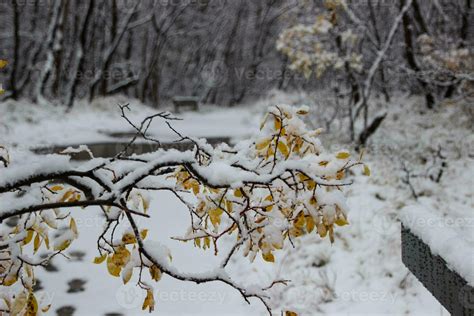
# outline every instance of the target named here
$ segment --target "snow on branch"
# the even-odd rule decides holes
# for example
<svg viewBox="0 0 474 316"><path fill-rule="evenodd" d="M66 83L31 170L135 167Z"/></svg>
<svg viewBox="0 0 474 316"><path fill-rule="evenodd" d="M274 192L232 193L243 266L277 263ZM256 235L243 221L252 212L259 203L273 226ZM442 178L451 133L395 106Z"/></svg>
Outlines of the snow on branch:
<svg viewBox="0 0 474 316"><path fill-rule="evenodd" d="M226 268L233 256L240 254L253 261L258 254L267 262L275 262L274 253L296 238L306 234L315 233L334 242L334 227L346 225L348 208L342 191L344 186L352 184L344 178L347 170L362 163L360 158L352 160L349 152L344 150L333 153L326 151L317 137L322 130L307 130L304 118L308 111L308 107L294 108L284 104L270 108L262 122L260 132L249 139L232 146L224 144L214 148L202 140L196 140L182 135L171 126L170 121L177 119L165 112L145 118L139 125L127 119L125 106L121 107L123 118L135 128L137 135L131 143L139 137L148 137L146 132L155 117L164 120L176 134L178 141L193 141L194 150L183 151L159 149L155 152L139 155L125 156L125 152L109 159L93 158L81 164L72 164L68 155L50 155L30 161L17 162L3 153L5 163L0 169L0 285L5 286L21 284L23 289L18 295L4 298L10 312L27 311L32 315L48 309L39 302L31 290L35 282L34 267L45 264L48 260L35 258L38 251L46 252L48 258L62 254L79 235L72 208L94 206L101 208L105 223L102 233L97 238L97 256L93 263L105 263L110 274L128 283L135 272L138 286L148 293L142 307L152 312L155 306L152 281L159 281L163 274L179 280L199 283L222 282L236 289L249 304L252 298L264 304L270 315L269 298L264 292L276 284L285 284L286 280L276 280L269 285L243 286L226 274ZM182 236L173 237L178 241L189 241L199 248L213 248L216 255L223 249L222 235L234 235L236 241L225 254L221 264L207 273L182 273L171 264L171 252L157 241L147 240L147 220L150 216L150 196L154 191L171 191L189 212L189 224ZM10 228L2 223L13 218L17 219L15 226ZM186 201L190 193L198 200L194 205ZM368 167L364 165L364 173L369 173ZM144 274L143 270L148 270L150 277ZM138 226L137 217L143 219Z"/></svg>

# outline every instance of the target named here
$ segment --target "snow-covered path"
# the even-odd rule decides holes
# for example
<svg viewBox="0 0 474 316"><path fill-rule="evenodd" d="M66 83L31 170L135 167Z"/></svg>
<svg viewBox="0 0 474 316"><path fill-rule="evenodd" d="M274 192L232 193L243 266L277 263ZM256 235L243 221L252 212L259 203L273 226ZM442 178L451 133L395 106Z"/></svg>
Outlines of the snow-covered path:
<svg viewBox="0 0 474 316"><path fill-rule="evenodd" d="M83 261L69 260L62 258L54 258L53 263L57 268L58 272L48 272L43 270L38 276L41 281L45 298L50 298L55 310L64 306L73 306L77 309L74 315L103 315L109 313L120 313L124 315L143 315L141 308L145 293L135 286L137 278L133 278L127 285L123 285L121 278L114 278L108 274L105 264L97 265L92 263L93 259L97 254L96 241L103 223L98 209L90 208L86 210L74 209L75 215L80 234L79 240L68 249L67 253L84 252ZM213 283L197 285L180 281L165 276L156 284L155 297L157 304L155 313L161 315L245 315L256 314L264 310L261 304L257 302L250 306L244 302L237 291L223 284ZM172 250L173 264L182 271L209 271L219 264L221 256L214 256L211 250L204 251L193 247L192 243L184 243L169 239L169 237L183 235L183 225L189 218L187 209L169 193L159 193L153 196L150 208L151 220L137 222L141 227L150 229L147 239L152 240L158 240ZM74 279L81 279L86 281L83 287L86 291L74 293L67 293L68 289L67 283Z"/></svg>

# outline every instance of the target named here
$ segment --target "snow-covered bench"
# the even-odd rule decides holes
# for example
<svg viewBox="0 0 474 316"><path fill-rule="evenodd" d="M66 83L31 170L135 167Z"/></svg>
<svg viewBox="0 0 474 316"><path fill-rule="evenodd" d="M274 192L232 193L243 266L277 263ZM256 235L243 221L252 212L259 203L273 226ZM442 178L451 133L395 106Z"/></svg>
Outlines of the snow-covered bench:
<svg viewBox="0 0 474 316"><path fill-rule="evenodd" d="M402 242L402 260L407 267L444 307L453 315L474 315L474 249L471 242L458 235L456 231L449 224L449 220L437 217L427 211L417 207L410 207L402 211L402 230L401 234Z"/></svg>
<svg viewBox="0 0 474 316"><path fill-rule="evenodd" d="M199 109L199 105L200 99L196 97L190 96L177 96L172 99L172 100L174 107L175 112L178 113L180 112L182 108L186 108L191 110L194 111L198 111Z"/></svg>

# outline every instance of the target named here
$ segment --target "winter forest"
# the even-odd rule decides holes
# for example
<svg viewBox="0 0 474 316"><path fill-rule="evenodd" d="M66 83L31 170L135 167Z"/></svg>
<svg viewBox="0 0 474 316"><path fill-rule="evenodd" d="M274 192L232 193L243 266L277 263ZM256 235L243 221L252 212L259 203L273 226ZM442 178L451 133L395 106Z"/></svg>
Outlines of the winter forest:
<svg viewBox="0 0 474 316"><path fill-rule="evenodd" d="M0 315L226 315L474 315L474 1L465 0L0 0Z"/></svg>

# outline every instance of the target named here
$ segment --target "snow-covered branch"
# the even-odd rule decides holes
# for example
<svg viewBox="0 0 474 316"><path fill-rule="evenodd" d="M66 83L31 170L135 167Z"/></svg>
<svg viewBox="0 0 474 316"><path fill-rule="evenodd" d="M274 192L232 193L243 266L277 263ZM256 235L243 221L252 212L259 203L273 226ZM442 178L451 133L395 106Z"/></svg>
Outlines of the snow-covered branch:
<svg viewBox="0 0 474 316"><path fill-rule="evenodd" d="M109 273L127 283L135 271L139 270L138 285L148 292L143 307L153 311L154 305L152 287L141 272L146 268L154 281L159 281L162 274L180 280L198 283L222 282L236 289L248 303L251 297L261 301L271 314L266 290L285 281L278 280L257 289L241 285L227 275L226 268L231 257L240 253L253 261L258 253L265 261L275 262L274 252L282 248L286 241L314 232L323 238L327 236L333 241L335 227L348 224L346 215L347 209L342 189L351 182L344 180L346 170L363 163L359 159L351 161L349 152L344 150L334 153L327 152L317 137L320 132L308 130L303 120L308 111L306 106L298 109L283 105L270 108L257 135L234 146L223 145L213 148L205 140L193 139L194 149L186 152L159 149L155 152L127 157L123 154L108 159L94 158L82 164L72 164L67 156L50 155L25 164L12 161L1 169L0 190L0 223L15 217L18 221L15 227L0 229L0 242L5 244L0 250L0 283L6 287L20 281L31 300L35 299L31 289L35 282L34 274L30 272L38 261L26 256L27 246L34 238L33 255L38 251L44 240L44 250L51 257L64 251L80 235L74 220L74 211L66 212L66 208L100 206L106 223L97 243L99 255L94 263L106 262ZM174 238L180 241L193 241L196 247L213 248L216 256L222 246L221 237L230 234L237 235L237 240L218 267L204 274L184 273L173 267L169 259L171 253L157 241L146 240L147 229L138 225L134 218L149 218L150 193L160 190L170 190L188 209L190 217L189 227L183 236ZM147 137L145 133L155 117L168 121L176 118L165 112L147 117L138 125L126 117L125 107L121 107L123 116L137 131L137 136ZM192 193L197 200L196 204L189 203L185 197ZM174 130L180 141L191 139ZM123 222L127 228L117 229L118 224ZM26 300L22 308L32 308Z"/></svg>

